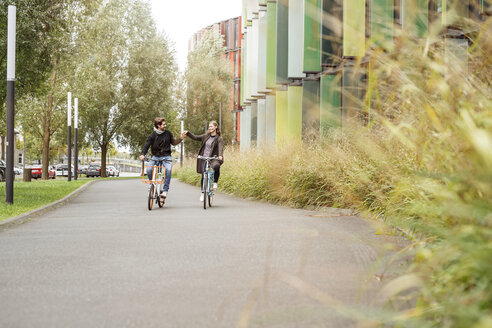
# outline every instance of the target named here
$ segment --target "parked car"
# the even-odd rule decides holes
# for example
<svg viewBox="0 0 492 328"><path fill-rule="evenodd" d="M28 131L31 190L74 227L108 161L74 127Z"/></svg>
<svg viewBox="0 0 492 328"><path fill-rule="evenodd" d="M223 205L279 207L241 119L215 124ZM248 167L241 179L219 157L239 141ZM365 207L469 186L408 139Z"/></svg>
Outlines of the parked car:
<svg viewBox="0 0 492 328"><path fill-rule="evenodd" d="M19 167L14 166L14 174L17 175L21 175L23 171L23 169Z"/></svg>
<svg viewBox="0 0 492 328"><path fill-rule="evenodd" d="M56 165L56 175L59 176L68 176L68 164L60 164ZM74 176L74 168L72 164L71 169L72 176Z"/></svg>
<svg viewBox="0 0 492 328"><path fill-rule="evenodd" d="M42 177L42 165L35 165L29 168L31 168L31 174L32 178L37 179ZM56 172L54 167L48 167L48 178L51 179L55 179L56 177Z"/></svg>
<svg viewBox="0 0 492 328"><path fill-rule="evenodd" d="M97 164L93 164L88 167L86 175L88 177L100 177L101 175L101 166Z"/></svg>
<svg viewBox="0 0 492 328"><path fill-rule="evenodd" d="M0 181L4 181L6 178L6 163L4 161L0 160Z"/></svg>
<svg viewBox="0 0 492 328"><path fill-rule="evenodd" d="M108 178L110 176L115 177L119 177L119 171L113 166L108 166L107 169L107 174Z"/></svg>
<svg viewBox="0 0 492 328"><path fill-rule="evenodd" d="M80 175L82 174L87 175L87 170L89 166L90 165L83 165L79 167L78 170L78 174Z"/></svg>

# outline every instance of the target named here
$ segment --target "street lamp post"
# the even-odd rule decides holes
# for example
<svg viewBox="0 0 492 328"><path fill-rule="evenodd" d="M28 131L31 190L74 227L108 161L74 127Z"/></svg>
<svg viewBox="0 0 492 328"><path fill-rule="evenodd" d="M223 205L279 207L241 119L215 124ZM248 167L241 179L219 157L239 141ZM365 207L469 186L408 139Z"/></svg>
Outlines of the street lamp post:
<svg viewBox="0 0 492 328"><path fill-rule="evenodd" d="M16 26L16 6L8 5L8 22L7 55L7 97L6 101L7 105L7 145L6 168L6 204L13 204L14 184L14 147L15 143L14 139L15 135L14 130L14 122L15 112L14 108L15 98L15 60Z"/></svg>
<svg viewBox="0 0 492 328"><path fill-rule="evenodd" d="M71 92L68 92L67 99L68 97L67 110L67 119L68 139L68 180L70 183L71 179L71 129L71 96L72 96Z"/></svg>
<svg viewBox="0 0 492 328"><path fill-rule="evenodd" d="M75 177L74 175L74 180L78 180L78 98L74 98L74 129L75 133L74 140L74 153L75 151L74 158L74 171Z"/></svg>

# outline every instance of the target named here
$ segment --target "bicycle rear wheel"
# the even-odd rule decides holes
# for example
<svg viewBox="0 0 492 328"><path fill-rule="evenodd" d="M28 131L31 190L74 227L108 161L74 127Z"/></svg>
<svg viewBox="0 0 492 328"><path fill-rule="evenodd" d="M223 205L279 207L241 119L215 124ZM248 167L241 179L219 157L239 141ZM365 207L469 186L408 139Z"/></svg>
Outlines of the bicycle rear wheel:
<svg viewBox="0 0 492 328"><path fill-rule="evenodd" d="M159 193L157 202L160 208L162 208L164 206L165 202L165 197L164 199L161 195L161 193L163 186L163 184L161 184L159 188ZM163 179L162 179L163 181L165 180Z"/></svg>
<svg viewBox="0 0 492 328"><path fill-rule="evenodd" d="M151 184L149 189L148 202L148 209L149 211L152 210L154 199L154 188L155 188L154 184Z"/></svg>

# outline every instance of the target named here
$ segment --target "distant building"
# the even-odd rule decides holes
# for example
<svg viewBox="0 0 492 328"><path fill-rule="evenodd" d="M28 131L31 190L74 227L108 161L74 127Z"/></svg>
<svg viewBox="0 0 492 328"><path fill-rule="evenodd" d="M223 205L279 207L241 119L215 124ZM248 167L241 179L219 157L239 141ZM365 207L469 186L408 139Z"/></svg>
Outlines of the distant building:
<svg viewBox="0 0 492 328"><path fill-rule="evenodd" d="M224 57L228 60L231 74L233 74L234 80L234 86L231 92L230 100L228 106L223 106L223 110L228 109L234 113L235 133L235 141L238 143L240 134L240 114L242 110L240 98L241 96L241 50L242 44L241 21L242 17L236 17L213 24L197 32L190 38L188 46L189 51L193 51L200 42L206 31L211 29L223 36L225 50Z"/></svg>

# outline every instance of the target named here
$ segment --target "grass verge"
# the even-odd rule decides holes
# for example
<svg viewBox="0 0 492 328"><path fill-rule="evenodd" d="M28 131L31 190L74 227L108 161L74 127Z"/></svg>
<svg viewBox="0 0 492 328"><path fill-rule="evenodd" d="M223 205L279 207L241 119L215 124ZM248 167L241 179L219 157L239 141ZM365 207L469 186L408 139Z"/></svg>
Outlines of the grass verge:
<svg viewBox="0 0 492 328"><path fill-rule="evenodd" d="M5 182L0 183L0 196L1 200L0 205L0 221L2 221L44 206L61 199L69 194L81 186L92 180L85 179L68 182L67 180L34 180L31 182L19 182L17 180L14 184L14 204L8 206L5 202Z"/></svg>

